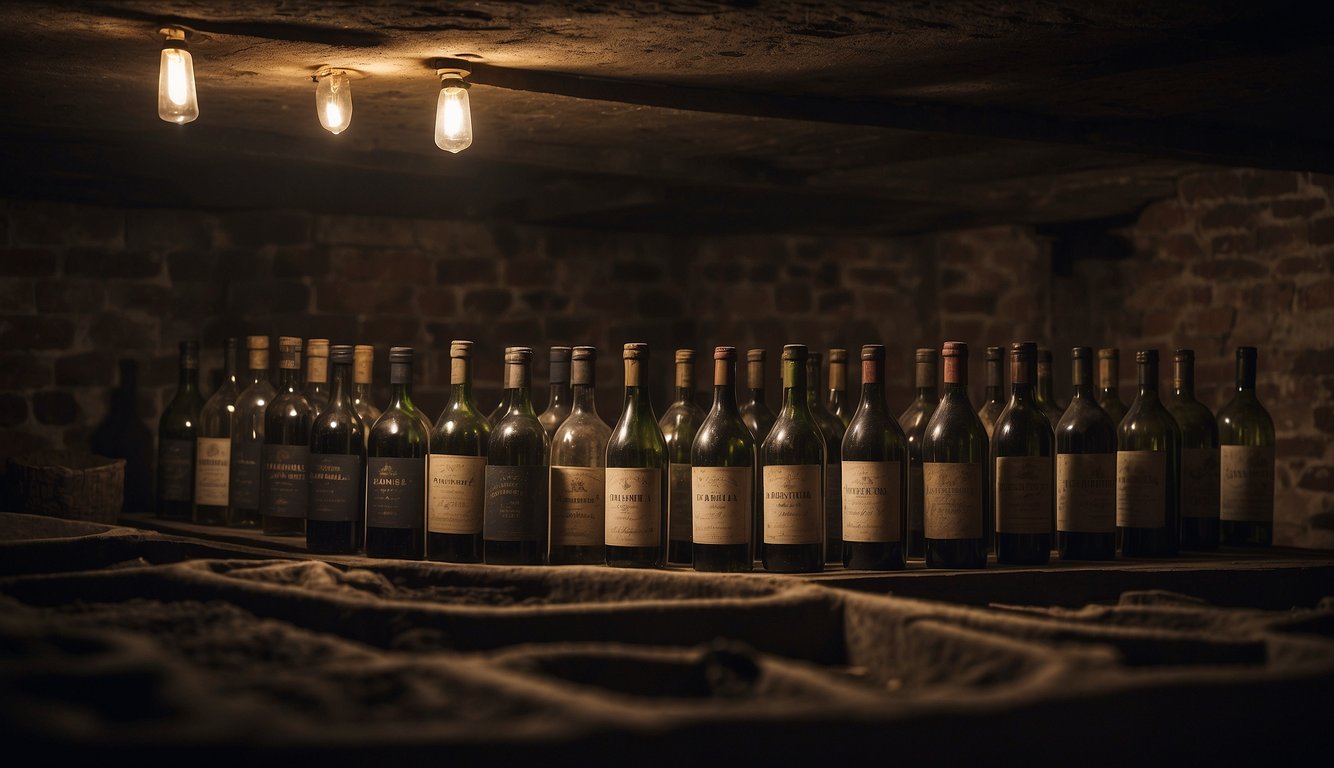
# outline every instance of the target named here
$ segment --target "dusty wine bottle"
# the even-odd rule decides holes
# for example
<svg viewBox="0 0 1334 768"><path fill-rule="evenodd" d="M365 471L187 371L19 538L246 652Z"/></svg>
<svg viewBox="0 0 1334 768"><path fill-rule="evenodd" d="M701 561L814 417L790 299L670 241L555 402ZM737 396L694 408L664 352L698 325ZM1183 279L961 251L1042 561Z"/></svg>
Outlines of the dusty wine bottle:
<svg viewBox="0 0 1334 768"><path fill-rule="evenodd" d="M1220 455L1217 425L1214 415L1196 399L1194 392L1194 351L1189 349L1177 349L1174 354L1173 377L1173 394L1168 403L1168 410L1179 427L1181 440L1180 479L1180 547L1185 550L1210 551L1217 549L1219 540L1219 511Z"/></svg>
<svg viewBox="0 0 1334 768"><path fill-rule="evenodd" d="M997 346L988 346L985 351L985 379L984 402L977 412L990 440L993 435L996 422L1007 403L1003 396L1003 364L1004 348Z"/></svg>
<svg viewBox="0 0 1334 768"><path fill-rule="evenodd" d="M842 561L846 568L882 570L902 569L905 564L906 517L908 486L908 443L902 429L887 410L883 388L885 351L882 345L864 345L861 350L862 372L862 392L858 407L850 422L841 447L842 465L843 550Z"/></svg>
<svg viewBox="0 0 1334 768"><path fill-rule="evenodd" d="M428 429L412 398L412 386L414 351L412 347L392 347L389 352L391 396L388 406L372 427L367 444L366 534L365 547L367 556L403 559L422 559L424 552L426 457L430 450Z"/></svg>
<svg viewBox="0 0 1334 768"><path fill-rule="evenodd" d="M165 519L188 521L192 519L196 443L198 436L198 425L202 403L198 386L199 353L197 341L180 342L178 388L159 421L157 467L157 515Z"/></svg>
<svg viewBox="0 0 1334 768"><path fill-rule="evenodd" d="M1003 564L1040 565L1048 563L1052 542L1055 438L1047 415L1040 410L1033 398L1037 347L1033 342L1015 342L1010 349L1011 397L998 419L990 441L990 463L992 479L992 515L995 520L997 562Z"/></svg>
<svg viewBox="0 0 1334 768"><path fill-rule="evenodd" d="M823 483L826 464L825 440L811 414L807 380L808 351L805 345L785 345L782 354L783 405L775 424L760 449L760 483L763 523L763 563L766 570L777 572L815 572L823 569L825 520Z"/></svg>
<svg viewBox="0 0 1334 768"><path fill-rule="evenodd" d="M669 562L689 564L692 558L692 495L691 450L694 439L705 417L705 413L695 402L694 369L694 351L687 349L678 349L675 353L675 398L658 423L667 447L668 469L667 512L668 516L668 547L667 558Z"/></svg>
<svg viewBox="0 0 1334 768"><path fill-rule="evenodd" d="M1092 377L1092 350L1087 347L1075 347L1072 353L1072 377L1074 393L1055 432L1057 455L1056 474L1057 546L1062 560L1109 560L1114 557L1116 544L1116 424L1095 400Z"/></svg>
<svg viewBox="0 0 1334 768"><path fill-rule="evenodd" d="M753 436L757 452L767 437L777 417L766 404L765 368L766 354L765 349L750 349L747 353L747 385L750 391L750 400L740 407L741 417ZM754 554L758 560L761 551L763 539L762 515L756 513L752 537Z"/></svg>
<svg viewBox="0 0 1334 768"><path fill-rule="evenodd" d="M943 347L945 395L927 425L922 445L924 496L924 524L926 563L930 568L984 568L987 561L986 532L990 526L987 504L987 475L988 439L968 397L967 346L964 342L946 342Z"/></svg>
<svg viewBox="0 0 1334 768"><path fill-rule="evenodd" d="M552 346L549 351L549 396L547 408L538 417L550 440L556 431L571 412L571 391L570 378L572 349L567 346Z"/></svg>
<svg viewBox="0 0 1334 768"><path fill-rule="evenodd" d="M427 519L427 558L438 561L474 563L482 561L487 455L492 427L473 402L471 383L472 341L454 340L450 345L451 371L451 390L449 399L430 436L430 454L428 458Z"/></svg>
<svg viewBox="0 0 1334 768"><path fill-rule="evenodd" d="M373 369L374 349L372 345L355 345L354 353L353 384L351 394L353 405L366 428L367 437L369 437L369 430L381 414L380 410L374 403L371 391Z"/></svg>
<svg viewBox="0 0 1334 768"><path fill-rule="evenodd" d="M328 368L330 344L328 339L311 338L306 343L306 371L304 393L314 416L318 416L328 402L329 394L329 372Z"/></svg>
<svg viewBox="0 0 1334 768"><path fill-rule="evenodd" d="M1162 557L1176 554L1179 546L1179 472L1180 438L1176 423L1160 401L1158 392L1159 372L1157 350L1143 350L1136 353L1138 372L1138 394L1118 427L1117 476L1117 524L1122 554L1127 557Z"/></svg>
<svg viewBox="0 0 1334 768"><path fill-rule="evenodd" d="M825 452L826 465L823 476L824 510L824 556L829 563L841 561L842 546L841 446L845 431L844 423L827 410L821 395L822 357L819 352L809 353L807 365L808 405L812 419L820 429L826 447Z"/></svg>
<svg viewBox="0 0 1334 768"><path fill-rule="evenodd" d="M748 427L742 422L736 400L735 379L736 348L720 345L714 349L714 395L712 407L695 437L690 455L693 564L696 571L743 572L753 569L752 535L755 512L755 473L756 459L754 439Z"/></svg>
<svg viewBox="0 0 1334 768"><path fill-rule="evenodd" d="M551 446L550 501L550 544L549 561L553 564L605 564L604 538L605 534L606 455L611 429L599 416L596 406L596 349L590 345L573 348L571 374L573 397L571 414L557 431Z"/></svg>
<svg viewBox="0 0 1334 768"><path fill-rule="evenodd" d="M261 471L265 416L268 404L274 399L275 391L268 377L270 361L268 336L247 336L248 383L238 396L235 406L231 447L227 525L234 527L258 528L261 523Z"/></svg>
<svg viewBox="0 0 1334 768"><path fill-rule="evenodd" d="M1128 407L1119 398L1119 350L1115 348L1099 348L1098 353L1098 371L1100 392L1098 398L1098 403L1113 421L1114 425L1118 425L1125 415Z"/></svg>
<svg viewBox="0 0 1334 768"><path fill-rule="evenodd" d="M494 423L488 443L483 528L483 560L488 564L542 564L546 558L549 478L548 473L550 446L546 433L533 410L531 399L531 362L533 353L531 347L506 347L504 381L506 412Z"/></svg>
<svg viewBox="0 0 1334 768"><path fill-rule="evenodd" d="M608 442L606 461L606 500L605 548L607 565L627 567L651 567L664 565L666 544L667 452L665 443L643 381L649 352L647 343L629 343L624 345L625 394L622 412Z"/></svg>
<svg viewBox="0 0 1334 768"><path fill-rule="evenodd" d="M1217 419L1221 449L1220 500L1221 536L1223 543L1232 546L1268 546L1272 544L1275 472L1275 434L1273 420L1256 396L1257 349L1253 347L1238 347L1236 355L1236 391L1233 397L1219 412Z"/></svg>
<svg viewBox="0 0 1334 768"><path fill-rule="evenodd" d="M1051 350L1046 348L1038 349L1037 365L1037 378L1036 387L1033 392L1033 399L1048 418L1050 426L1054 427L1059 421L1064 409L1055 396L1053 384L1053 356Z"/></svg>
<svg viewBox="0 0 1334 768"><path fill-rule="evenodd" d="M308 506L308 461L313 411L300 389L300 373L302 342L300 337L279 337L279 391L266 410L261 472L261 507L263 532L275 535L304 535Z"/></svg>
<svg viewBox="0 0 1334 768"><path fill-rule="evenodd" d="M938 354L935 349L920 348L915 351L914 371L916 392L915 399L899 418L899 423L909 443L909 504L907 514L907 556L911 558L924 557L924 490L922 446L927 426L939 405L938 378Z"/></svg>
<svg viewBox="0 0 1334 768"><path fill-rule="evenodd" d="M351 345L334 345L329 348L328 360L333 369L329 401L312 423L309 464L309 492L306 540L308 551L315 553L342 554L356 553L361 548L365 519L367 428L356 411L351 399L351 385L354 351Z"/></svg>
<svg viewBox="0 0 1334 768"><path fill-rule="evenodd" d="M829 351L829 384L827 410L842 423L844 431L848 426L855 407L848 402L847 383L848 353L846 349L832 348Z"/></svg>
<svg viewBox="0 0 1334 768"><path fill-rule="evenodd" d="M218 388L206 402L199 414L199 431L195 447L194 496L194 523L207 525L222 525L226 524L229 501L229 484L231 445L235 407L238 396L237 375L238 338L227 338L224 349L224 377Z"/></svg>

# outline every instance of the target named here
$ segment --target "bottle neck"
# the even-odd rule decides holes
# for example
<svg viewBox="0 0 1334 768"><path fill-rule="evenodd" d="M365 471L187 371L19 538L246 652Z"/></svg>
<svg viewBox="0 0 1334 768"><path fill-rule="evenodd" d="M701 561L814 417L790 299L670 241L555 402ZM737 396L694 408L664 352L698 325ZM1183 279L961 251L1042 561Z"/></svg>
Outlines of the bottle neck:
<svg viewBox="0 0 1334 768"><path fill-rule="evenodd" d="M550 382L549 389L548 410L558 409L568 407L571 396L571 390L568 382Z"/></svg>
<svg viewBox="0 0 1334 768"><path fill-rule="evenodd" d="M694 398L693 387L688 388L686 387L676 386L675 390L674 403L687 404L692 403Z"/></svg>
<svg viewBox="0 0 1334 768"><path fill-rule="evenodd" d="M332 367L332 388L330 400L330 406L346 406L348 402L349 380L351 376L351 363L335 363Z"/></svg>
<svg viewBox="0 0 1334 768"><path fill-rule="evenodd" d="M395 382L391 384L391 395L389 407L409 410L413 408L411 393L411 384L407 382Z"/></svg>
<svg viewBox="0 0 1334 768"><path fill-rule="evenodd" d="M939 391L937 383L938 368L936 363L917 361L915 369L915 378L916 398L917 402L934 403L939 402Z"/></svg>
<svg viewBox="0 0 1334 768"><path fill-rule="evenodd" d="M807 387L806 372L801 363L784 361L783 380L784 385L783 404L784 415L790 418L810 418L810 402L814 399Z"/></svg>
<svg viewBox="0 0 1334 768"><path fill-rule="evenodd" d="M526 415L534 415L531 399L531 392L527 386L507 389L505 393L505 399L506 405L505 412Z"/></svg>
<svg viewBox="0 0 1334 768"><path fill-rule="evenodd" d="M714 361L715 368L712 409L724 414L739 415L739 410L736 397L735 374L735 367L733 362L723 359Z"/></svg>
<svg viewBox="0 0 1334 768"><path fill-rule="evenodd" d="M279 383L279 389L283 391L294 392L300 390L300 374L299 370L291 368L280 368L278 381Z"/></svg>
<svg viewBox="0 0 1334 768"><path fill-rule="evenodd" d="M1248 360L1239 358L1237 362L1236 379L1236 388L1239 393L1248 393L1253 397L1255 392L1257 375L1256 364L1254 360Z"/></svg>
<svg viewBox="0 0 1334 768"><path fill-rule="evenodd" d="M1086 357L1078 357L1074 358L1072 373L1072 400L1085 399L1094 399L1091 361Z"/></svg>
<svg viewBox="0 0 1334 768"><path fill-rule="evenodd" d="M1041 365L1038 369L1036 387L1032 389L1033 397L1039 400L1050 402L1054 400L1052 379L1049 366L1044 372Z"/></svg>
<svg viewBox="0 0 1334 768"><path fill-rule="evenodd" d="M571 413L596 413L596 408L595 385L591 381L586 384L577 384L572 387L572 402Z"/></svg>
<svg viewBox="0 0 1334 768"><path fill-rule="evenodd" d="M858 410L864 410L875 415L886 409L883 385L877 382L863 382L861 390L861 399Z"/></svg>
<svg viewBox="0 0 1334 768"><path fill-rule="evenodd" d="M238 384L238 349L235 344L230 344L225 348L224 371L224 381L229 382L233 385Z"/></svg>
<svg viewBox="0 0 1334 768"><path fill-rule="evenodd" d="M1159 380L1158 364L1154 362L1143 362L1138 365L1138 394L1141 399L1156 401L1159 396L1158 388Z"/></svg>
<svg viewBox="0 0 1334 768"><path fill-rule="evenodd" d="M1037 374L1035 362L1030 358L1024 356L1020 353L1011 357L1011 403L1025 404L1030 403L1034 400L1035 391L1034 382L1035 377L1041 383L1041 375ZM1050 380L1046 383L1050 386Z"/></svg>
<svg viewBox="0 0 1334 768"><path fill-rule="evenodd" d="M187 367L183 366L179 369L178 376L178 388L183 391L198 390L199 374L198 367Z"/></svg>
<svg viewBox="0 0 1334 768"><path fill-rule="evenodd" d="M755 405L766 405L765 389L762 387L756 388L752 387L750 390L750 402Z"/></svg>

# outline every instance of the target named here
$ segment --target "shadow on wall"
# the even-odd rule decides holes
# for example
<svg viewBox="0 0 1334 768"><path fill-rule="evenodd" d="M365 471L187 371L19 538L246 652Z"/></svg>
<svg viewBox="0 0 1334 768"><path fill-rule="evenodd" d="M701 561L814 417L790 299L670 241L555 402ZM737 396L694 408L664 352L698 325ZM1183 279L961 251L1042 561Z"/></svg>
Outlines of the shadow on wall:
<svg viewBox="0 0 1334 768"><path fill-rule="evenodd" d="M154 435L137 412L136 404L139 394L139 362L122 358L118 363L119 370L118 385L110 391L107 415L93 433L90 444L91 452L112 458L122 458L126 460L124 498L125 509L138 512L153 510L152 459L154 452Z"/></svg>

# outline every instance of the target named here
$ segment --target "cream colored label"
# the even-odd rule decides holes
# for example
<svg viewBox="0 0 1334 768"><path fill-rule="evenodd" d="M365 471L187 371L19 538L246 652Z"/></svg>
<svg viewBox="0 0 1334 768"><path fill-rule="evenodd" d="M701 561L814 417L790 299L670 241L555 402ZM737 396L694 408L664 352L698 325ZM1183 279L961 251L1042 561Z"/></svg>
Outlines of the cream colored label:
<svg viewBox="0 0 1334 768"><path fill-rule="evenodd" d="M551 545L556 546L602 546L605 534L605 469L598 467L582 467L552 466L551 470L550 493Z"/></svg>
<svg viewBox="0 0 1334 768"><path fill-rule="evenodd" d="M1220 492L1220 507L1221 519L1231 521L1273 523L1275 471L1275 450L1273 446L1238 446L1226 445L1221 447Z"/></svg>
<svg viewBox="0 0 1334 768"><path fill-rule="evenodd" d="M1218 448L1183 448L1181 460L1181 513L1183 517L1218 519L1219 515L1220 452Z"/></svg>
<svg viewBox="0 0 1334 768"><path fill-rule="evenodd" d="M862 542L899 542L902 516L902 462L843 460L842 465L842 537L845 541Z"/></svg>
<svg viewBox="0 0 1334 768"><path fill-rule="evenodd" d="M763 526L764 544L807 544L823 542L823 499L820 464L766 466L763 470Z"/></svg>
<svg viewBox="0 0 1334 768"><path fill-rule="evenodd" d="M1116 522L1118 527L1149 528L1163 528L1166 524L1166 503L1168 462L1166 452L1141 450L1137 451L1117 451L1117 464Z"/></svg>
<svg viewBox="0 0 1334 768"><path fill-rule="evenodd" d="M476 534L482 532L486 482L487 457L429 454L428 531L432 533L461 534Z"/></svg>
<svg viewBox="0 0 1334 768"><path fill-rule="evenodd" d="M327 382L328 378L328 357L319 357L311 356L307 358L307 381L321 383Z"/></svg>
<svg viewBox="0 0 1334 768"><path fill-rule="evenodd" d="M1097 454L1061 454L1057 455L1056 486L1057 524L1060 531L1083 533L1114 533L1116 525L1116 456L1112 453Z"/></svg>
<svg viewBox="0 0 1334 768"><path fill-rule="evenodd" d="M231 444L230 438L211 438L199 437L196 444L195 500L198 505L213 506L227 506L229 502L229 487Z"/></svg>
<svg viewBox="0 0 1334 768"><path fill-rule="evenodd" d="M607 546L636 547L659 546L661 539L663 508L661 494L661 470L654 468L606 468L606 509L605 537Z"/></svg>
<svg viewBox="0 0 1334 768"><path fill-rule="evenodd" d="M691 470L693 541L700 544L735 545L749 543L752 531L753 497L753 470L749 467L693 467Z"/></svg>
<svg viewBox="0 0 1334 768"><path fill-rule="evenodd" d="M1053 468L1051 457L998 457L996 462L995 495L997 531L1002 533L1025 534L1051 534L1053 495Z"/></svg>
<svg viewBox="0 0 1334 768"><path fill-rule="evenodd" d="M925 539L977 539L983 537L983 465L975 463L924 462L923 468Z"/></svg>

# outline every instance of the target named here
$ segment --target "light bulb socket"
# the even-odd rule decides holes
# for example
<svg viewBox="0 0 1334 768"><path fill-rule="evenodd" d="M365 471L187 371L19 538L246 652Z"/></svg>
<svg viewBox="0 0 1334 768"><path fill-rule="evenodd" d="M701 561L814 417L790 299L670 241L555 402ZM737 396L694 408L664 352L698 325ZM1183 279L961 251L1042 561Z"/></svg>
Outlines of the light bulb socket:
<svg viewBox="0 0 1334 768"><path fill-rule="evenodd" d="M188 50L188 38L191 34L189 30L180 27L169 26L159 28L158 33L164 38L162 48L167 49Z"/></svg>
<svg viewBox="0 0 1334 768"><path fill-rule="evenodd" d="M470 84L466 80L472 73L472 64L466 60L459 58L435 58L431 63L436 72L438 78L443 82L447 79L460 81L456 84L451 83L452 87L468 88Z"/></svg>

